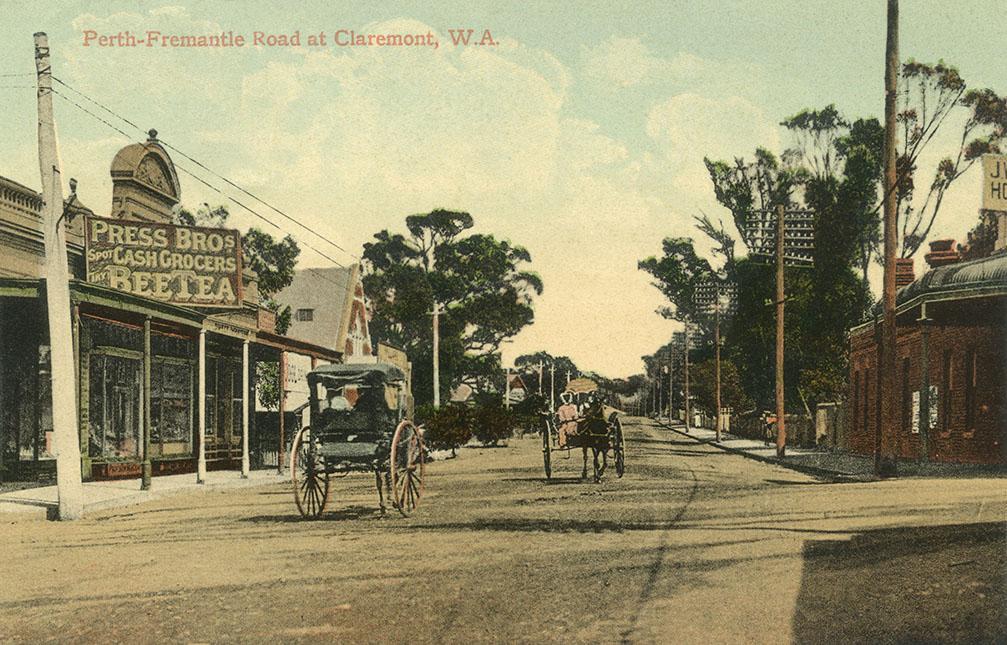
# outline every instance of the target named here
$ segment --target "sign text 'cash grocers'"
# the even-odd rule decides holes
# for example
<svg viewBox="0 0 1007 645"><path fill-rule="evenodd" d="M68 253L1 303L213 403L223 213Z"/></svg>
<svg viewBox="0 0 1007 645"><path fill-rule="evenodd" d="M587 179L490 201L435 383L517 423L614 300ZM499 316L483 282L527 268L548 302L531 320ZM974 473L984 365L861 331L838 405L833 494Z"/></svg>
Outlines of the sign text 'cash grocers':
<svg viewBox="0 0 1007 645"><path fill-rule="evenodd" d="M240 240L237 231L136 222L91 217L87 219L85 240L88 281L124 292L185 306L241 307L241 267Z"/></svg>

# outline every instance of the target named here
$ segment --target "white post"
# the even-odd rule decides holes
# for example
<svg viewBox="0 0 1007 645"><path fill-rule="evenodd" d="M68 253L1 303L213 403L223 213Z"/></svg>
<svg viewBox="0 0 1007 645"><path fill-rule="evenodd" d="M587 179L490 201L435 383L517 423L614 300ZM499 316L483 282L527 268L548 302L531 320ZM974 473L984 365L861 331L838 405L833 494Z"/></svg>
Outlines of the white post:
<svg viewBox="0 0 1007 645"><path fill-rule="evenodd" d="M433 338L433 405L435 409L439 409L440 405L440 394L439 390L440 386L439 369L439 319L440 307L439 303L435 302L433 308L432 318Z"/></svg>
<svg viewBox="0 0 1007 645"><path fill-rule="evenodd" d="M505 405L506 409L510 410L510 369L508 366L506 369L505 400Z"/></svg>
<svg viewBox="0 0 1007 645"><path fill-rule="evenodd" d="M538 365L538 392L539 396L543 396L543 373L544 363L540 361Z"/></svg>
<svg viewBox="0 0 1007 645"><path fill-rule="evenodd" d="M64 226L62 220L64 205L62 195L60 168L53 111L51 66L47 35L40 32L34 34L38 87L37 99L39 163L43 197L43 223L46 260L45 269L51 372L52 420L56 458L59 520L73 520L83 517L83 494L80 443L76 397L72 393L77 390L70 313L69 277Z"/></svg>
<svg viewBox="0 0 1007 645"><path fill-rule="evenodd" d="M246 339L243 344L242 366L242 453L241 474L242 478L248 478L250 469L249 448L249 350L250 343Z"/></svg>
<svg viewBox="0 0 1007 645"><path fill-rule="evenodd" d="M200 330L198 350L198 398L197 402L198 416L198 448L197 471L197 483L203 484L206 480L206 458L205 449L206 427L206 330Z"/></svg>
<svg viewBox="0 0 1007 645"><path fill-rule="evenodd" d="M553 413L555 412L555 365L551 363L550 368L550 412Z"/></svg>

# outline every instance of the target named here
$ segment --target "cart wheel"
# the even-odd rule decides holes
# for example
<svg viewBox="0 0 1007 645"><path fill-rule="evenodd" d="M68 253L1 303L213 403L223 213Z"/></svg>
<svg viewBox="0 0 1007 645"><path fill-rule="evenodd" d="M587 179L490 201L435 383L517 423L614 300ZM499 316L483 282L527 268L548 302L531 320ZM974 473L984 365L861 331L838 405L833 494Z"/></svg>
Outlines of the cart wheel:
<svg viewBox="0 0 1007 645"><path fill-rule="evenodd" d="M398 425L392 441L390 459L390 473L393 505L402 515L408 517L415 509L424 490L425 458L422 437L414 424L408 420L404 420Z"/></svg>
<svg viewBox="0 0 1007 645"><path fill-rule="evenodd" d="M613 447L615 462L615 466L617 477L622 477L625 470L625 445L623 431L621 421L614 414L610 419L614 427L613 434Z"/></svg>
<svg viewBox="0 0 1007 645"><path fill-rule="evenodd" d="M291 448L291 473L296 505L302 516L311 519L316 519L321 515L328 501L330 486L330 477L323 459L318 453L317 441L312 440L310 427L303 427L296 435Z"/></svg>
<svg viewBox="0 0 1007 645"><path fill-rule="evenodd" d="M547 480L551 478L551 444L552 424L550 420L546 419L543 423L542 428L542 440L543 446L542 450L543 454L544 469Z"/></svg>

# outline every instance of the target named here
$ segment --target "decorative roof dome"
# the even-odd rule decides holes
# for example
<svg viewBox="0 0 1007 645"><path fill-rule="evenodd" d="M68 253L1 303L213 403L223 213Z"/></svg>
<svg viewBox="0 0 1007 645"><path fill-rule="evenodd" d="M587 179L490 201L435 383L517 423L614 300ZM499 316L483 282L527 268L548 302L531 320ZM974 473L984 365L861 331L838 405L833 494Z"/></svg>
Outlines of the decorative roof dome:
<svg viewBox="0 0 1007 645"><path fill-rule="evenodd" d="M157 131L152 129L146 142L130 144L119 151L112 161L111 174L113 184L112 217L125 219L160 222L170 222L172 209L180 200L180 187L174 165L169 155L157 140Z"/></svg>

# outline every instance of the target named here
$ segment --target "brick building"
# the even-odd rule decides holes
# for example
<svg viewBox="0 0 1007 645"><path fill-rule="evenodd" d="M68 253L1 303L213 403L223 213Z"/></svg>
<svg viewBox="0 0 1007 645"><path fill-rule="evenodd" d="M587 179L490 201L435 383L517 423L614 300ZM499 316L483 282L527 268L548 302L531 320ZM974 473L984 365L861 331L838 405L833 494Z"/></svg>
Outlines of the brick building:
<svg viewBox="0 0 1007 645"><path fill-rule="evenodd" d="M983 464L1007 464L1007 383L1005 377L1007 326L1007 252L1001 242L991 256L962 262L947 241L935 244L927 259L932 268L897 292L897 394L899 402L898 424L884 428L886 444L898 459ZM877 427L878 344L880 317L851 330L850 386L847 413L847 448L859 454L873 454L881 440Z"/></svg>

